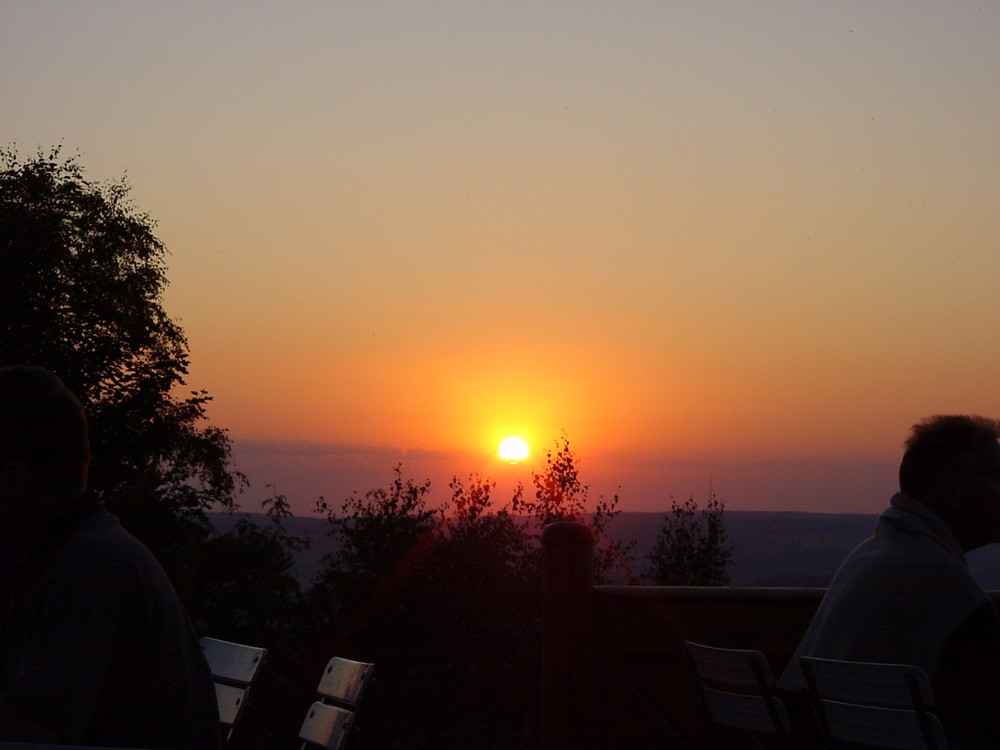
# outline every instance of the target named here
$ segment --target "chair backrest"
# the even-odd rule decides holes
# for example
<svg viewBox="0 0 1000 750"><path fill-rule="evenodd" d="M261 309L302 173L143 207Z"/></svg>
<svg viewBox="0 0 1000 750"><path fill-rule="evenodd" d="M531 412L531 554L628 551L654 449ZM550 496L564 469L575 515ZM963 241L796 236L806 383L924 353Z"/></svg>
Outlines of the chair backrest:
<svg viewBox="0 0 1000 750"><path fill-rule="evenodd" d="M686 641L686 645L696 673L704 702L713 723L750 732L771 734L783 737L791 733L791 724L785 704L773 693L773 674L763 654L758 651L718 648Z"/></svg>
<svg viewBox="0 0 1000 750"><path fill-rule="evenodd" d="M334 656L327 664L318 686L317 691L322 701L327 703L331 702L352 709L356 709L361 700L368 685L373 677L374 665L369 663L354 661Z"/></svg>
<svg viewBox="0 0 1000 750"><path fill-rule="evenodd" d="M266 661L267 649L203 636L200 640L201 647L208 663L214 679L229 684L247 687L251 685Z"/></svg>
<svg viewBox="0 0 1000 750"><path fill-rule="evenodd" d="M204 636L199 640L215 683L216 696L221 723L226 731L226 740L230 738L237 723L245 708L250 687L259 674L266 661L267 652L265 648L249 646Z"/></svg>
<svg viewBox="0 0 1000 750"><path fill-rule="evenodd" d="M820 728L830 740L896 750L947 750L947 741L940 721L929 709L934 703L933 691L926 673L918 666L834 660L801 656L800 664L813 700Z"/></svg>
<svg viewBox="0 0 1000 750"><path fill-rule="evenodd" d="M303 750L311 745L334 750L340 750L344 745L350 733L354 718L354 712L345 708L317 701L313 703L306 715L299 733L299 738L302 742Z"/></svg>

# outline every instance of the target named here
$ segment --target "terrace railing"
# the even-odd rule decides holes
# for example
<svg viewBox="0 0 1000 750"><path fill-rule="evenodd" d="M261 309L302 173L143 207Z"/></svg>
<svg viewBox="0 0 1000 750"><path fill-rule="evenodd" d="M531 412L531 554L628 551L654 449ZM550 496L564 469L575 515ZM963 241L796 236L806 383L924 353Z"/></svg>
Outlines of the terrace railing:
<svg viewBox="0 0 1000 750"><path fill-rule="evenodd" d="M589 526L565 521L543 529L543 569L542 750L585 750L589 748L646 747L700 750L726 738L712 737L683 641L688 640L725 647L755 649L765 654L776 676L784 670L826 590L819 588L601 586L594 584L593 551L595 540ZM990 591L994 604L1000 606L1000 591Z"/></svg>
<svg viewBox="0 0 1000 750"><path fill-rule="evenodd" d="M542 685L542 740L544 750L622 747L701 749L709 743L710 733L683 641L692 640L710 645L760 650L767 656L776 675L780 674L812 617L825 589L781 588L594 586L593 563L594 535L586 525L568 522L549 525L543 532L544 578Z"/></svg>

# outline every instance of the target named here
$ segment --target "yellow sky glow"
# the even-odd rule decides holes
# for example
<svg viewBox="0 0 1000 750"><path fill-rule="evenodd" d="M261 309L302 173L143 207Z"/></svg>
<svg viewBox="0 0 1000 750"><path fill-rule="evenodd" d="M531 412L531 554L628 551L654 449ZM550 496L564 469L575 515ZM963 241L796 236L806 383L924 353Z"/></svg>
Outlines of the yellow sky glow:
<svg viewBox="0 0 1000 750"><path fill-rule="evenodd" d="M667 492L687 493L664 468L670 461L894 461L908 426L926 414L949 411L1000 414L1000 314L997 203L1000 198L1000 48L994 43L1000 6L919 3L919 13L879 4L489 2L451 4L174 3L157 5L13 3L0 10L0 97L11 106L0 124L0 140L26 151L62 142L96 179L129 175L137 205L158 220L158 234L170 250L166 307L188 334L192 355L190 385L213 393L212 418L238 441L351 446L488 459L508 434L528 439L536 461L563 434L609 476L643 465ZM780 502L723 482L720 492L748 508ZM781 504L814 508L790 488Z"/></svg>

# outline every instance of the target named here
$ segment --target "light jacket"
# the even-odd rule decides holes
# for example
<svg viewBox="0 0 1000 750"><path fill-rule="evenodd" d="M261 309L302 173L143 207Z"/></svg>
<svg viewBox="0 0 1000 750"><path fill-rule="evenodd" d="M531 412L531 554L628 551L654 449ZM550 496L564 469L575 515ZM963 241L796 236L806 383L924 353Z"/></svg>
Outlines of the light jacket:
<svg viewBox="0 0 1000 750"><path fill-rule="evenodd" d="M880 516L872 536L857 547L840 567L803 639L778 683L781 688L799 693L806 690L798 659L803 655L845 660L914 664L923 668L933 680L944 645L957 627L991 599L971 576L962 549L946 523L927 506L901 493L891 498L891 507Z"/></svg>

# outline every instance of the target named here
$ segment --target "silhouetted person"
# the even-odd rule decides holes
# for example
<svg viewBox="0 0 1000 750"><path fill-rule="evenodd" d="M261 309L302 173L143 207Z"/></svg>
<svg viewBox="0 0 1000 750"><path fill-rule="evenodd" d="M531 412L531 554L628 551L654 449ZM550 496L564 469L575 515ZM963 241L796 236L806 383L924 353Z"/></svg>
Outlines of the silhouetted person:
<svg viewBox="0 0 1000 750"><path fill-rule="evenodd" d="M937 702L935 707L948 735L951 750L999 746L1000 707L1000 622L990 598L969 574L964 553L1000 539L1000 422L975 416L935 416L913 426L899 470L900 492L891 498L891 507L881 514L872 537L860 544L841 565L795 655L778 683L782 689L798 692L806 690L797 659L803 655L845 660L915 664L923 668L932 680Z"/></svg>
<svg viewBox="0 0 1000 750"><path fill-rule="evenodd" d="M146 748L213 749L220 745L219 721L213 683L190 621L173 588L153 556L85 491L89 456L87 424L80 404L58 378L43 368L0 367L0 643L0 740Z"/></svg>

